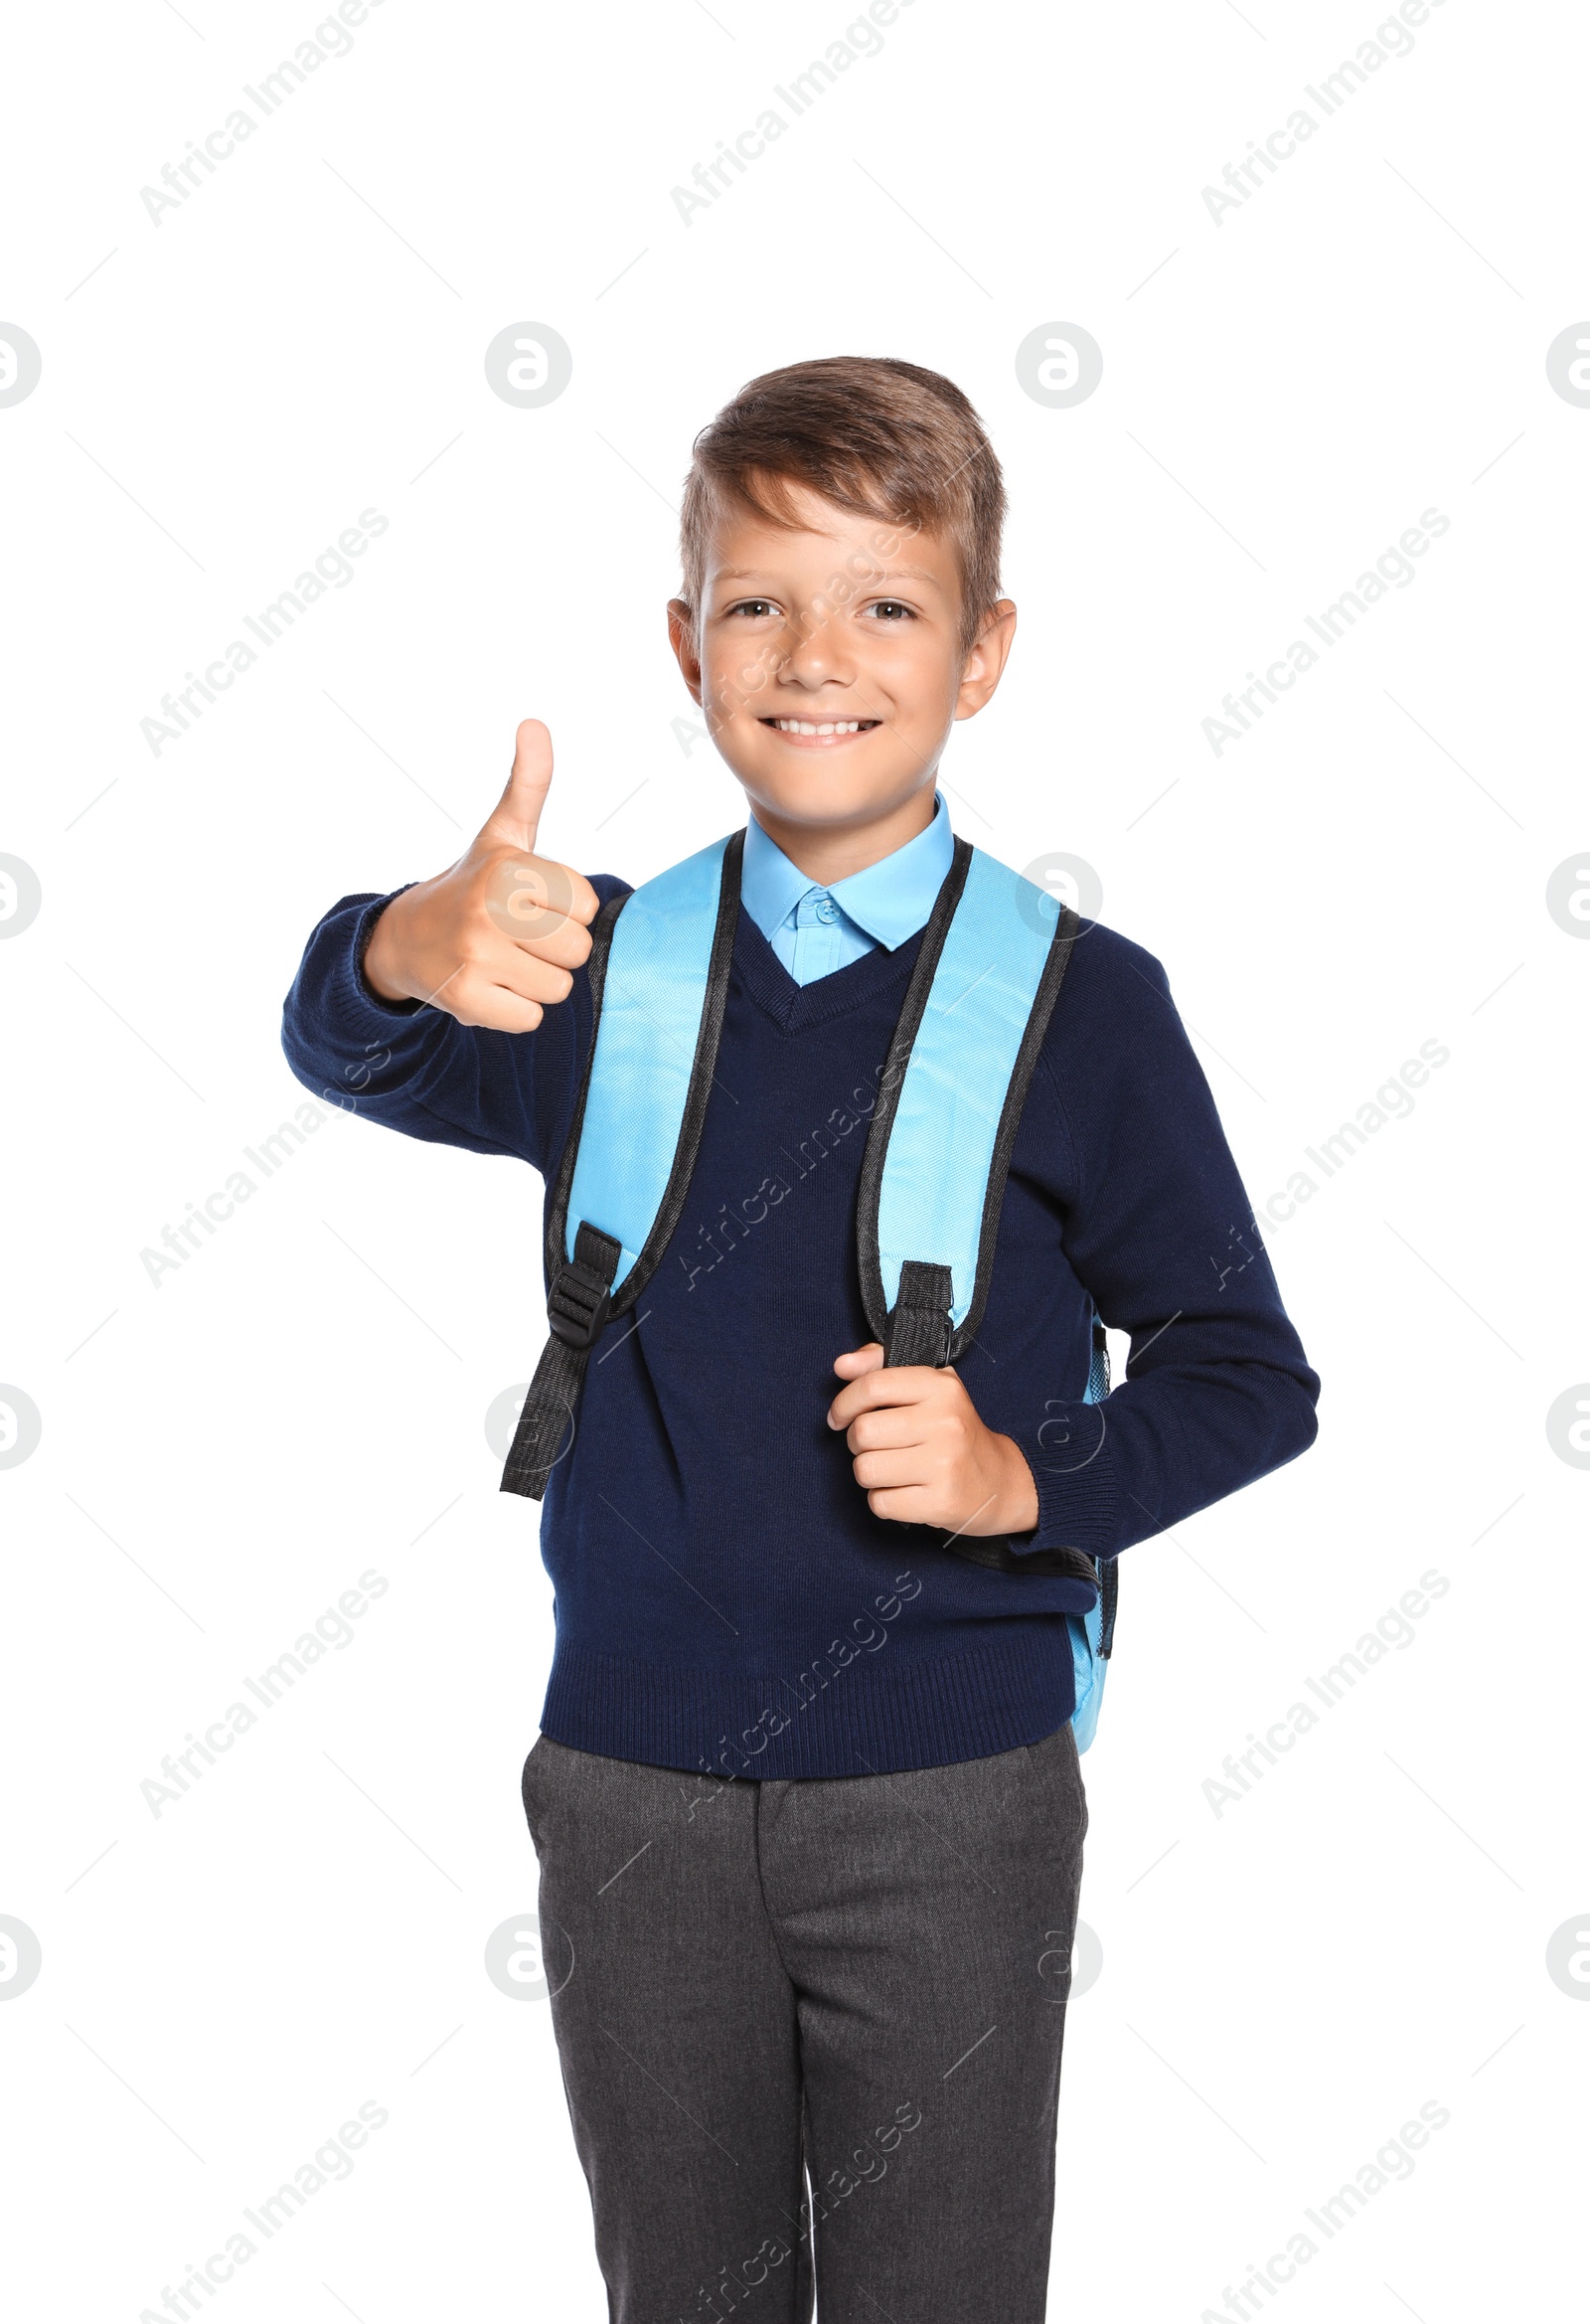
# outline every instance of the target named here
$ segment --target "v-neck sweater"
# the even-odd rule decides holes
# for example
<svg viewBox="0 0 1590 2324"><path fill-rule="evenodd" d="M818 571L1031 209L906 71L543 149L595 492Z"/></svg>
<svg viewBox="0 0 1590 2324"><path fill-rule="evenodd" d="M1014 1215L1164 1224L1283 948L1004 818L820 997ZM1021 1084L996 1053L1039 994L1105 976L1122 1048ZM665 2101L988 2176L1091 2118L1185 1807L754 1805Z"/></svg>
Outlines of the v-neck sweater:
<svg viewBox="0 0 1590 2324"><path fill-rule="evenodd" d="M798 986L744 911L739 913L713 1091L685 1209L632 1327L610 1333L587 1371L573 1441L553 1472L542 1509L541 1552L555 1590L556 1641L541 1728L564 1745L669 1767L745 1778L855 1775L954 1762L1041 1741L1075 1706L1068 1620L1095 1602L1086 1581L980 1566L944 1546L939 1532L873 1516L842 1433L827 1426L837 1355L869 1342L854 1245L866 1130L921 935ZM1314 1440L1319 1382L1287 1317L1208 1087L1155 957L1105 926L1085 921L1036 1065L1012 1155L987 1310L958 1372L983 1421L1020 1445L1037 1485L1038 1521L1014 1552L1069 1547L1106 1560L1286 1463ZM363 948L387 897L347 896L316 926L284 1008L283 1045L292 1072L314 1091L346 1092L357 1115L426 1140L519 1159L552 1186L594 1028L588 975L526 1036L466 1028L432 1007L383 1003L362 977ZM1125 1376L1100 1408L1085 1400L1093 1309L1133 1341ZM599 899L630 892L620 878L591 876Z"/></svg>

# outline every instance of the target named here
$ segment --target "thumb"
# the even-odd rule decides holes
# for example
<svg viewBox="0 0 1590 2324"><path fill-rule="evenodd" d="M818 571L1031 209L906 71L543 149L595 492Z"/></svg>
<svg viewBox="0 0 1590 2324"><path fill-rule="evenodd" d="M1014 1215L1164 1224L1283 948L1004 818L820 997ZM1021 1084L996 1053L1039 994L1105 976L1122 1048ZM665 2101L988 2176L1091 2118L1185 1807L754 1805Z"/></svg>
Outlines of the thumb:
<svg viewBox="0 0 1590 2324"><path fill-rule="evenodd" d="M881 1367L883 1360L883 1349L878 1342L869 1342L856 1350L844 1353L835 1361L834 1372L846 1381L858 1379Z"/></svg>
<svg viewBox="0 0 1590 2324"><path fill-rule="evenodd" d="M515 753L508 781L501 797L483 829L483 834L533 855L535 851L540 819L553 776L553 748L549 729L539 720L527 719L517 729Z"/></svg>

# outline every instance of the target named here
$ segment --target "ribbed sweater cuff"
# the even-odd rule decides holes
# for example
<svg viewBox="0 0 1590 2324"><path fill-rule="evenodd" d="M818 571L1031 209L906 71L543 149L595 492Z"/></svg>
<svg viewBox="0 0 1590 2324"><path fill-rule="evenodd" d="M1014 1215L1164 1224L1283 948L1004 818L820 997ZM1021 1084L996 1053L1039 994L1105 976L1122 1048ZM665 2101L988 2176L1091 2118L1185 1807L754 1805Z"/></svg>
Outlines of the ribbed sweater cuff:
<svg viewBox="0 0 1590 2324"><path fill-rule="evenodd" d="M429 1005L416 999L391 1003L373 989L364 972L365 957L380 916L390 903L415 883L406 883L404 887L375 900L363 909L355 922L352 940L333 977L331 999L339 1020L354 1025L366 1020L378 1026L394 1018L410 1018Z"/></svg>
<svg viewBox="0 0 1590 2324"><path fill-rule="evenodd" d="M1038 1496L1038 1521L1030 1533L1008 1537L1016 1555L1068 1546L1095 1557L1113 1554L1117 1544L1121 1485L1103 1405L1079 1401L1052 1408L1038 1431L1014 1433L1033 1473Z"/></svg>

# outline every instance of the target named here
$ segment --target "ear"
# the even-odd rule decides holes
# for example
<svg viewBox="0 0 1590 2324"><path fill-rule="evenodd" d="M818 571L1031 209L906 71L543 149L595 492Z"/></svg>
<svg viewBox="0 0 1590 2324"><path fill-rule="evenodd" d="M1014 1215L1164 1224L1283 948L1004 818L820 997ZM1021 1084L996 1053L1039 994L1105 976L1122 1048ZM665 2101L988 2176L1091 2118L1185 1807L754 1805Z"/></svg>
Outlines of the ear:
<svg viewBox="0 0 1590 2324"><path fill-rule="evenodd" d="M679 663L686 686L697 705L701 706L703 698L701 663L696 644L695 623L691 609L681 598L668 601L667 613L670 644Z"/></svg>
<svg viewBox="0 0 1590 2324"><path fill-rule="evenodd" d="M1010 652L1017 624L1017 609L1013 600L1000 599L985 616L964 665L954 715L958 721L974 715L984 707L995 692Z"/></svg>

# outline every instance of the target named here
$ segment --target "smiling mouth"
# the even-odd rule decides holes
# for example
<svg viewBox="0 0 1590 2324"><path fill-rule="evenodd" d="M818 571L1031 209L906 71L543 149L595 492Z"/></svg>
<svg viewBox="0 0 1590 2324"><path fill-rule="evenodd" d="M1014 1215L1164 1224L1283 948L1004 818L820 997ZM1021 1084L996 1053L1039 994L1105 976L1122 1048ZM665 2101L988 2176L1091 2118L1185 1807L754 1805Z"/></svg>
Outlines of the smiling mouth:
<svg viewBox="0 0 1590 2324"><path fill-rule="evenodd" d="M850 736L871 731L882 723L875 719L809 721L788 718L764 717L758 722L765 727L782 734L812 739Z"/></svg>

